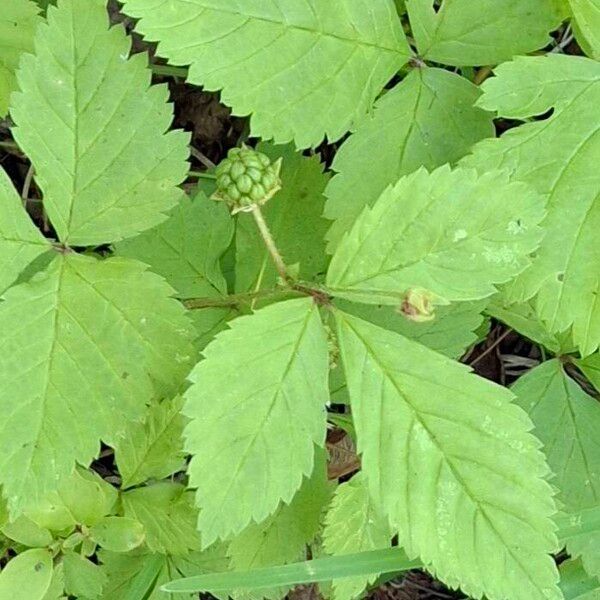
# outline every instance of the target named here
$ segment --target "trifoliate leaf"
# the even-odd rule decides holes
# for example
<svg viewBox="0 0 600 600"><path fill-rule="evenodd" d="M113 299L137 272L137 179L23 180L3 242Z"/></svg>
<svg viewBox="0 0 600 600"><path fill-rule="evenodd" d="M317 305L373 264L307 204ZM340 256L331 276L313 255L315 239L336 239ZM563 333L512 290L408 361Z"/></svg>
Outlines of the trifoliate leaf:
<svg viewBox="0 0 600 600"><path fill-rule="evenodd" d="M190 342L191 330L182 307L169 297L173 290L158 276L146 272L146 265L117 257L102 262L70 252L57 257L47 270L27 283L11 288L0 305L0 381L0 412L5 416L0 425L0 479L11 511L17 511L55 488L60 479L71 474L76 461L86 465L98 454L100 438L111 444L130 420L141 419L146 402L154 396L173 393L180 385L194 357Z"/></svg>
<svg viewBox="0 0 600 600"><path fill-rule="evenodd" d="M567 0L572 13L572 20L571 22L579 44L590 57L600 61L600 0Z"/></svg>
<svg viewBox="0 0 600 600"><path fill-rule="evenodd" d="M0 19L0 118L6 116L9 106L10 95L17 87L14 73L18 66L21 55L25 52L33 51L33 39L36 28L42 20L39 16L39 7L30 0L8 0L3 3L3 7Z"/></svg>
<svg viewBox="0 0 600 600"><path fill-rule="evenodd" d="M560 516L557 520L561 542L565 543L568 551L572 557L581 559L587 573L594 577L600 578L600 504L590 508L584 509L577 512Z"/></svg>
<svg viewBox="0 0 600 600"><path fill-rule="evenodd" d="M53 571L52 554L46 549L32 549L21 553L10 560L0 573L0 598L15 600L42 600L51 584Z"/></svg>
<svg viewBox="0 0 600 600"><path fill-rule="evenodd" d="M504 283L524 270L530 263L528 256L539 244L542 234L538 224L544 216L543 199L525 184L509 183L506 173L494 171L479 176L472 170L445 166L429 173L423 168L401 179L395 186L387 188L373 207L367 207L340 243L333 257L327 276L327 285L338 296L363 303L400 305L412 291L431 297L433 304L446 304L450 301L476 300L492 295L496 290L494 284Z"/></svg>
<svg viewBox="0 0 600 600"><path fill-rule="evenodd" d="M185 420L181 413L182 399L179 395L176 399L152 403L148 408L143 422L135 422L130 424L125 435L115 440L115 456L119 472L122 478L122 487L127 488L143 482L149 479L162 479L184 468L183 442L182 437Z"/></svg>
<svg viewBox="0 0 600 600"><path fill-rule="evenodd" d="M89 535L92 540L103 548L112 552L128 552L138 547L144 542L145 536L145 530L143 525L138 521L129 517L108 516L101 520L90 529Z"/></svg>
<svg viewBox="0 0 600 600"><path fill-rule="evenodd" d="M560 498L567 513L571 513L600 504L600 444L597 439L600 428L600 404L584 392L577 383L567 376L559 360L554 359L540 365L519 379L513 388L519 403L532 419L537 437L542 441L549 465L556 476L552 481L560 490Z"/></svg>
<svg viewBox="0 0 600 600"><path fill-rule="evenodd" d="M182 192L176 187L185 177L188 167L187 135L181 132L165 132L171 124L173 110L166 103L169 94L166 86L149 87L151 74L146 67L147 56L142 52L129 59L130 41L121 25L109 29L105 2L101 0L61 0L57 8L49 7L48 24L39 25L35 40L35 55L24 56L17 76L20 92L13 96L11 115L16 124L13 134L19 145L35 165L36 181L44 194L44 207L62 242L71 245L90 245L116 241L152 227L165 219L164 213L180 199Z"/></svg>
<svg viewBox="0 0 600 600"><path fill-rule="evenodd" d="M176 291L177 297L185 299L197 297L220 297L226 293L226 284L220 268L219 260L228 248L233 235L234 223L226 207L219 203L209 200L201 190L191 200L185 195L179 203L169 214L169 218L158 226L135 237L115 245L115 254L136 259L149 265L151 270L164 277Z"/></svg>
<svg viewBox="0 0 600 600"><path fill-rule="evenodd" d="M350 393L363 471L376 506L387 513L409 557L420 556L427 568L451 586L460 586L465 593L479 598L483 593L491 600L545 600L562 598L556 586L558 574L550 553L558 547L551 518L555 511L551 486L543 479L549 474L538 440L529 433L531 423L525 412L511 402L511 392L469 373L468 368L403 337L337 311L339 344Z"/></svg>
<svg viewBox="0 0 600 600"><path fill-rule="evenodd" d="M294 151L293 146L278 147L268 144L261 144L258 149L273 160L283 158L281 173L282 188L261 209L284 261L289 265L299 265L299 277L308 281L325 272L327 264L323 240L329 224L322 217L324 201L323 192L328 180L318 157L307 158ZM279 277L256 226L251 216L242 214L238 218L236 233L236 291L243 292L274 287Z"/></svg>
<svg viewBox="0 0 600 600"><path fill-rule="evenodd" d="M384 515L379 512L371 499L363 473L359 473L349 481L338 486L330 507L326 515L323 536L324 551L332 555L350 554L390 547L393 533ZM333 581L334 599L347 600L358 597L375 578L353 577Z"/></svg>
<svg viewBox="0 0 600 600"><path fill-rule="evenodd" d="M576 360L577 365L589 380L599 393L600 391L600 352L597 352L592 355L585 357L584 359Z"/></svg>
<svg viewBox="0 0 600 600"><path fill-rule="evenodd" d="M209 90L222 90L221 99L238 115L252 114L251 129L253 136L284 143L294 140L299 148L319 145L325 134L331 143L339 138L366 114L375 98L387 82L408 60L410 52L392 0L340 0L334 4L327 0L313 0L309 3L299 3L295 0L280 0L276 3L266 3L261 0L249 0L242 4L217 0L171 0L167 12L164 5L146 0L126 0L124 9L127 14L140 20L135 29L149 41L159 41L158 53L175 65L190 65L188 81Z"/></svg>
<svg viewBox="0 0 600 600"><path fill-rule="evenodd" d="M324 216L335 221L327 234L329 250L333 251L343 235L352 225L365 206L372 206L388 185L395 184L399 178L412 172L421 166L432 169L448 162L454 162L466 154L475 142L494 135L492 115L473 106L480 93L478 88L459 75L437 68L414 69L400 84L376 101L374 113L364 120L336 154L331 168L338 173L326 188L327 201Z"/></svg>
<svg viewBox="0 0 600 600"><path fill-rule="evenodd" d="M198 523L204 547L219 537L223 539L244 529L251 521L260 522L275 511L280 501L289 503L302 482L302 478L313 471L315 445L324 445L326 420L325 405L328 400L328 352L327 341L317 307L308 297L278 303L232 321L229 330L220 333L204 352L206 359L200 362L189 377L194 385L187 391L184 412L191 420L185 431L185 449L193 455L189 468L190 484L197 489L197 504L201 510Z"/></svg>
<svg viewBox="0 0 600 600"><path fill-rule="evenodd" d="M515 55L528 53L546 46L551 40L549 33L561 23L561 15L555 4L555 0L473 0L442 0L439 10L435 10L433 0L406 0L412 30L420 56L428 60L455 66L472 66L494 64L509 60Z"/></svg>
<svg viewBox="0 0 600 600"><path fill-rule="evenodd" d="M63 556L62 561L64 572L64 584L66 593L87 600L96 600L101 596L103 587L106 581L106 574L102 571L100 567L84 557L74 552L66 552Z"/></svg>
<svg viewBox="0 0 600 600"><path fill-rule="evenodd" d="M122 496L123 507L125 516L135 519L143 525L146 533L145 543L150 551L166 554L185 554L191 550L200 550L200 539L196 528L197 512L193 504L193 493L185 490L184 485L168 482L162 482L150 486L142 487L125 492Z"/></svg>
<svg viewBox="0 0 600 600"><path fill-rule="evenodd" d="M4 291L33 260L51 248L50 243L44 238L31 221L22 207L20 198L2 167L0 165L0 292Z"/></svg>
<svg viewBox="0 0 600 600"><path fill-rule="evenodd" d="M568 560L561 563L559 568L560 574L560 587L563 593L565 600L600 600L600 580L590 577L585 571L580 560Z"/></svg>
<svg viewBox="0 0 600 600"><path fill-rule="evenodd" d="M506 292L509 300L520 302L536 296L536 312L554 334L562 332L571 326L574 340L583 355L591 354L600 344L600 278L600 246L597 242L597 232L600 227L600 171L589 167L600 161L600 138L597 134L598 106L600 102L600 64L589 59L570 56L550 55L545 57L522 57L498 67L496 76L484 84L484 95L479 103L484 108L497 111L502 116L518 119L543 114L553 107L552 115L540 121L528 123L508 131L499 139L480 142L465 163L485 172L495 168L507 169L514 181L524 181L549 196L548 215L543 224L547 233L532 265Z"/></svg>

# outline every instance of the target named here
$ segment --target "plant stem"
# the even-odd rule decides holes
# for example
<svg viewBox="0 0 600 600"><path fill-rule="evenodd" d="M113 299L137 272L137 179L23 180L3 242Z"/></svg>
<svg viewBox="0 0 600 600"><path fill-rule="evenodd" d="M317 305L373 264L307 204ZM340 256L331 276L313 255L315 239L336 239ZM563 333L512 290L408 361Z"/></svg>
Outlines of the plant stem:
<svg viewBox="0 0 600 600"><path fill-rule="evenodd" d="M261 298L265 298L281 296L289 296L290 292L303 293L299 291L287 289L276 288L274 289L267 289L244 293L237 294L233 294L220 298L209 297L203 298L186 299L183 303L188 309L196 309L220 307L235 307L245 303L250 303L255 300Z"/></svg>
<svg viewBox="0 0 600 600"><path fill-rule="evenodd" d="M261 236L277 270L283 282L291 287L290 276L288 275L287 268L280 254L259 206L254 206L252 213Z"/></svg>
<svg viewBox="0 0 600 600"><path fill-rule="evenodd" d="M202 179L215 180L216 178L216 174L201 171L197 171L191 170L193 171L189 171L188 176L190 177L194 177Z"/></svg>

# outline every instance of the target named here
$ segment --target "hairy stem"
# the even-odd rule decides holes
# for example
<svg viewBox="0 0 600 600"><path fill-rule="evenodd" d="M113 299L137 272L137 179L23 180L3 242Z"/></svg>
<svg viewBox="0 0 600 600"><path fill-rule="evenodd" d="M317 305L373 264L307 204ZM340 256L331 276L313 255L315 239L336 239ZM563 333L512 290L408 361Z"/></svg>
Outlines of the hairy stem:
<svg viewBox="0 0 600 600"><path fill-rule="evenodd" d="M280 254L259 206L254 206L252 213L261 236L277 270L283 282L290 285L290 278L287 271L287 268Z"/></svg>

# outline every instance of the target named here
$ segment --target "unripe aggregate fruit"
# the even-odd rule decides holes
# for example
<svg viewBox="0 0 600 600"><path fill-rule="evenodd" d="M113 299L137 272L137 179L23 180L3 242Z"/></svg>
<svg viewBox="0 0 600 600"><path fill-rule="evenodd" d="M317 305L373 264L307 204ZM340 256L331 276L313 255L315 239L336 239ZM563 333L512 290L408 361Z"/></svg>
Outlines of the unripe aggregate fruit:
<svg viewBox="0 0 600 600"><path fill-rule="evenodd" d="M217 191L213 195L213 199L226 202L234 214L238 212L248 212L265 203L281 188L280 172L281 166L281 158L273 163L268 156L242 144L242 148L234 148L229 151L227 157L218 166L216 170L216 177Z"/></svg>

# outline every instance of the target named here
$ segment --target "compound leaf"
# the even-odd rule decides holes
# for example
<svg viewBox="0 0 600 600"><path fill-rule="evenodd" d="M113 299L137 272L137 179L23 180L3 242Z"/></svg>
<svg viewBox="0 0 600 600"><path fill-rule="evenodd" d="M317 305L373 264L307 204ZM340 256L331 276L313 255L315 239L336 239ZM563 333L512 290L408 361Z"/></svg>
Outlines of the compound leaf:
<svg viewBox="0 0 600 600"><path fill-rule="evenodd" d="M298 277L305 280L311 280L326 271L327 261L325 254L324 239L328 224L322 217L324 202L323 192L329 177L323 173L323 166L317 157L305 157L294 151L293 146L278 147L268 144L262 144L257 148L268 155L273 161L281 157L283 161L281 173L282 189L261 209L286 265L299 265ZM238 218L236 233L236 290L242 292L274 287L278 280L278 275L254 221L249 215L242 214Z"/></svg>
<svg viewBox="0 0 600 600"><path fill-rule="evenodd" d="M600 0L567 0L572 13L572 19L571 23L576 34L578 43L590 57L600 61Z"/></svg>
<svg viewBox="0 0 600 600"><path fill-rule="evenodd" d="M115 440L115 456L124 489L151 479L162 479L182 469L185 463L184 459L182 435L186 419L181 414L182 398L178 395L175 399L152 403L148 408L143 422L134 422L129 425L125 434Z"/></svg>
<svg viewBox="0 0 600 600"><path fill-rule="evenodd" d="M392 0L315 0L299 3L295 0L282 0L266 3L261 0L171 0L167 1L127 0L124 7L127 14L140 20L136 28L149 41L159 41L158 52L174 65L190 65L188 81L209 90L222 90L221 97L237 116L252 114L251 129L253 136L284 143L294 140L299 148L319 145L325 134L331 143L339 138L368 112L373 101L387 82L408 60L410 51Z"/></svg>
<svg viewBox="0 0 600 600"><path fill-rule="evenodd" d="M312 472L316 445L323 446L326 426L325 404L328 400L328 352L327 341L317 307L308 297L274 304L231 322L229 330L220 333L204 352L206 359L200 362L190 375L193 385L187 392L184 413L192 420L185 430L186 450L193 455L188 471L191 485L197 488L197 501L200 511L198 523L204 547L219 537L223 539L239 532L252 521L260 522L275 511L280 501L289 503L302 482L302 478Z"/></svg>
<svg viewBox="0 0 600 600"><path fill-rule="evenodd" d="M408 290L426 290L437 302L477 300L493 294L496 290L494 284L504 283L524 270L531 263L528 256L539 244L542 234L538 224L544 216L543 199L525 184L509 183L506 173L491 171L478 177L474 170L443 166L429 174L424 168L402 178L395 186L387 188L373 207L367 207L340 243L333 257L327 276L327 284L337 296L364 303L400 305Z"/></svg>
<svg viewBox="0 0 600 600"><path fill-rule="evenodd" d="M124 515L141 523L144 527L146 533L145 544L151 552L176 555L187 553L191 550L198 550L200 546L200 539L196 528L197 512L193 504L193 493L185 490L184 486L176 483L162 482L150 486L142 487L125 492L122 496Z"/></svg>
<svg viewBox="0 0 600 600"><path fill-rule="evenodd" d="M0 118L6 116L9 107L10 95L16 88L15 72L22 54L33 50L33 37L38 24L43 21L39 15L39 7L33 2L29 0L9 0L4 2L0 16Z"/></svg>
<svg viewBox="0 0 600 600"><path fill-rule="evenodd" d="M171 124L173 110L167 105L168 91L166 86L149 86L151 74L146 67L146 55L142 53L129 58L130 40L121 26L109 28L105 2L98 0L60 0L58 7L48 7L48 24L39 25L35 39L35 55L24 55L17 77L20 91L13 96L11 115L16 124L12 134L35 166L36 180L44 194L44 207L62 243L72 245L90 245L116 241L136 234L164 220L166 212L180 199L182 192L177 187L187 174L187 135L177 131L165 132Z"/></svg>
<svg viewBox="0 0 600 600"><path fill-rule="evenodd" d="M51 248L50 244L41 234L31 221L24 210L20 198L2 167L0 167L0 292L4 291L33 260Z"/></svg>
<svg viewBox="0 0 600 600"><path fill-rule="evenodd" d="M544 479L549 473L538 440L529 433L532 424L524 411L512 403L512 393L468 372L468 368L436 353L415 342L351 316L336 311L340 349L349 388L363 470L374 502L388 515L409 557L420 556L427 568L451 586L460 586L465 593L479 598L483 593L491 600L543 600L560 598L557 569L549 553L558 547L551 518L555 511L551 487Z"/></svg>
<svg viewBox="0 0 600 600"><path fill-rule="evenodd" d="M0 411L4 416L0 425L0 479L11 510L17 512L26 504L56 488L57 482L71 473L76 462L87 465L98 452L100 439L112 444L127 422L141 418L146 402L154 396L173 393L180 385L192 362L194 353L190 343L191 328L180 305L170 298L172 290L161 278L146 271L146 265L117 257L100 262L90 257L68 253L56 258L47 270L26 283L10 288L0 306L0 328L3 333L0 343Z"/></svg>
<svg viewBox="0 0 600 600"><path fill-rule="evenodd" d="M513 180L526 182L549 197L547 218L543 221L547 234L531 267L522 274L506 293L509 301L520 302L536 296L535 306L537 314L548 326L551 333L560 333L572 326L573 338L583 356L592 353L600 343L600 246L597 242L597 233L600 227L600 171L589 167L600 162L600 136L597 126L598 116L596 108L600 102L600 64L587 58L552 54L544 57L523 57L497 67L496 76L484 84L484 95L478 104L505 117L520 119L542 114L553 108L552 116L511 129L499 139L481 141L464 163L485 172L495 168L507 169Z"/></svg>
<svg viewBox="0 0 600 600"><path fill-rule="evenodd" d="M413 32L420 55L425 59L453 66L472 66L494 64L509 60L515 55L528 53L543 47L551 42L550 32L561 23L561 11L557 10L555 0L479 0L474 3L470 0L443 0L436 13L433 0L407 0L406 4Z"/></svg>
<svg viewBox="0 0 600 600"><path fill-rule="evenodd" d="M330 251L334 250L344 233L350 228L365 206L372 206L388 185L395 184L399 178L412 172L421 166L432 169L448 162L454 162L466 154L475 142L495 134L491 115L473 105L481 93L477 87L459 75L438 68L424 68L414 70L399 84L377 101L374 112L362 122L336 153L332 168L338 173L331 181L325 191L327 198L325 217L334 221L327 235Z"/></svg>
<svg viewBox="0 0 600 600"><path fill-rule="evenodd" d="M371 499L363 473L358 473L349 481L338 486L329 509L326 515L323 533L323 545L326 552L331 555L351 554L390 547L393 533L384 515L379 512ZM333 580L334 599L348 600L359 596L376 577L356 577Z"/></svg>

